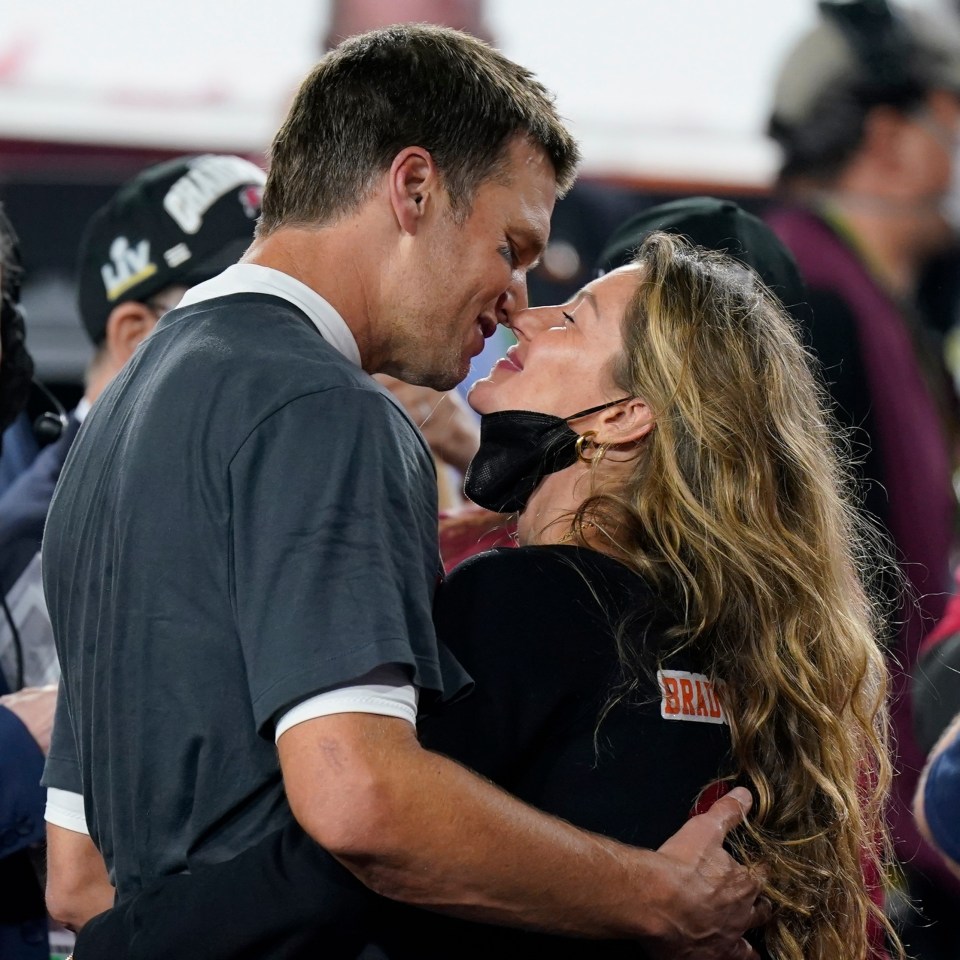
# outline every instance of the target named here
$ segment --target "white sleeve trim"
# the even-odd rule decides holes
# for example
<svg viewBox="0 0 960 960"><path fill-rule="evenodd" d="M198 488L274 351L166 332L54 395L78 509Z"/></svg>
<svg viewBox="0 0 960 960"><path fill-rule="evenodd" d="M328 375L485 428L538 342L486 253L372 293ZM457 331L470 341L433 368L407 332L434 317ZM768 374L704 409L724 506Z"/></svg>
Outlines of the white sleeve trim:
<svg viewBox="0 0 960 960"><path fill-rule="evenodd" d="M59 827L89 836L89 830L86 822L83 795L69 791L55 788L48 788L44 817L45 821Z"/></svg>
<svg viewBox="0 0 960 960"><path fill-rule="evenodd" d="M284 713L278 720L275 731L275 742L290 728L303 722L320 717L344 713L366 713L403 719L415 726L418 702L418 689L408 680L406 671L397 664L383 664L362 676L324 691L301 702Z"/></svg>

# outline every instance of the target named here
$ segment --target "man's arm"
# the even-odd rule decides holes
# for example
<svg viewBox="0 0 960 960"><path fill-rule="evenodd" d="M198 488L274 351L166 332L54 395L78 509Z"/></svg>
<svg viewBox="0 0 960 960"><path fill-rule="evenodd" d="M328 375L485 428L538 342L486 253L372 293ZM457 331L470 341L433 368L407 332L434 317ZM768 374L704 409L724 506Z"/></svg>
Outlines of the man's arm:
<svg viewBox="0 0 960 960"><path fill-rule="evenodd" d="M586 937L643 939L652 953L675 960L748 960L756 955L741 937L744 931L767 920L767 908L756 904L760 882L723 850L723 840L749 806L749 794L739 789L716 804L709 813L693 819L657 852L639 850L581 830L526 805L452 761L422 749L410 724L401 720L362 714L340 714L310 720L288 730L278 740L281 767L293 814L308 833L373 890L390 898L471 919Z"/></svg>
<svg viewBox="0 0 960 960"><path fill-rule="evenodd" d="M109 880L103 859L89 836L49 823L47 827L47 876L46 897L47 909L51 916L70 930L77 931L90 919L113 906L114 889Z"/></svg>

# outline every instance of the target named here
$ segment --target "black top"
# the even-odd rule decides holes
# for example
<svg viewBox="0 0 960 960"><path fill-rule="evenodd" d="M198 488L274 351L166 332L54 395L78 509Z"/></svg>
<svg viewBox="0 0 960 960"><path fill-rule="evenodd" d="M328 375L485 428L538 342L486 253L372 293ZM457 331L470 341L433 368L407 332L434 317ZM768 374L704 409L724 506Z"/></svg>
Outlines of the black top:
<svg viewBox="0 0 960 960"><path fill-rule="evenodd" d="M437 631L475 680L474 693L421 719L422 741L432 749L450 755L531 804L581 826L638 846L657 847L683 824L701 789L714 778L730 744L729 728L708 712L669 720L662 715L663 698L655 676L666 630L677 622L644 581L623 564L595 551L560 546L496 550L460 564L438 595L435 613ZM599 720L622 676L614 637L620 630L640 653L642 676L638 690ZM698 665L689 653L669 658L664 668L696 674Z"/></svg>
<svg viewBox="0 0 960 960"><path fill-rule="evenodd" d="M722 772L730 746L729 727L719 719L720 709L692 654L680 654L658 664L667 631L676 621L643 580L622 564L593 550L559 546L497 550L468 560L456 569L437 597L437 631L476 681L473 694L422 719L420 728L424 745L457 759L530 804L577 825L637 846L656 848L680 828L691 813L701 790ZM580 941L464 922L408 909L389 910L383 942L384 952L395 960L481 956L562 957L638 956L636 944ZM637 689L603 715L623 677L617 653L617 633L640 654L641 680ZM658 665L663 667L666 684L677 684L679 700L666 701L657 680ZM687 682L691 693L684 712L683 693Z"/></svg>
<svg viewBox="0 0 960 960"><path fill-rule="evenodd" d="M420 721L423 744L466 764L530 803L581 826L641 846L657 848L687 820L701 790L725 769L731 740L720 705L690 654L673 655L663 665L663 693L657 681L658 659L672 618L644 581L619 562L591 550L558 546L497 550L466 561L453 572L438 593L435 615L439 635L477 682L473 693L460 701L442 706ZM229 948L256 940L258 958L308 956L289 949L290 930L304 942L303 927L322 906L326 917L317 927L314 947L320 950L343 932L330 926L330 896L319 880L337 875L337 869L307 844L287 844L288 868L301 878L288 897L278 894L277 884L286 882L276 867L276 852L285 842L281 834L247 854L243 870L228 863L171 880L89 925L78 941L77 960L99 957L122 947L132 930L160 956L189 956L204 960L239 955L223 952L223 938L203 936L204 927L229 931ZM377 941L360 955L373 958L527 957L545 946L553 957L638 956L636 944L555 938L469 923L382 901L359 925ZM643 676L637 690L602 714L621 678L616 635L640 650ZM316 857L312 905L304 899L303 863ZM342 926L356 922L355 901L347 898ZM269 926L276 936L266 943L261 931ZM233 902L262 906L231 911Z"/></svg>

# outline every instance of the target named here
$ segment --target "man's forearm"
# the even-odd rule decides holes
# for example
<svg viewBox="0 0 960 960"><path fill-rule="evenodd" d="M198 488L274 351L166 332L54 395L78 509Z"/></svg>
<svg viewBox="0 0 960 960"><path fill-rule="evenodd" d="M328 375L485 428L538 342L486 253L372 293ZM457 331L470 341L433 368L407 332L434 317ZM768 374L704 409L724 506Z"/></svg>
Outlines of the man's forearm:
<svg viewBox="0 0 960 960"><path fill-rule="evenodd" d="M745 930L757 885L721 850L724 829L710 821L712 852L708 858L681 845L664 854L640 850L585 832L527 806L449 759L424 751L399 721L387 721L359 743L334 724L327 735L290 738L291 730L280 739L281 760L293 810L303 827L372 889L391 898L478 920L587 937L649 938L671 942L678 937L698 940L694 904L699 904L708 929L715 910L734 926L738 909ZM322 756L323 776L310 764ZM673 952L673 956L711 956L715 954ZM367 758L358 767L357 755Z"/></svg>
<svg viewBox="0 0 960 960"><path fill-rule="evenodd" d="M102 857L88 836L51 824L47 824L47 884L46 895L47 909L53 918L71 930L77 931L92 918L113 905L115 891L109 880Z"/></svg>

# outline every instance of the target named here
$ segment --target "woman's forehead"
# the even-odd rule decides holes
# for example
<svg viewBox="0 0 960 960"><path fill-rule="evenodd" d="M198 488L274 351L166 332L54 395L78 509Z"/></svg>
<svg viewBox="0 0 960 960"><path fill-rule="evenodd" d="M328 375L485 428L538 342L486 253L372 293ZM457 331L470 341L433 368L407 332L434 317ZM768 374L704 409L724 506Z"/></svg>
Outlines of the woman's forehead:
<svg viewBox="0 0 960 960"><path fill-rule="evenodd" d="M643 268L632 264L616 269L593 281L584 287L582 292L590 294L600 310L609 307L616 307L621 304L625 305L633 295L643 274Z"/></svg>

